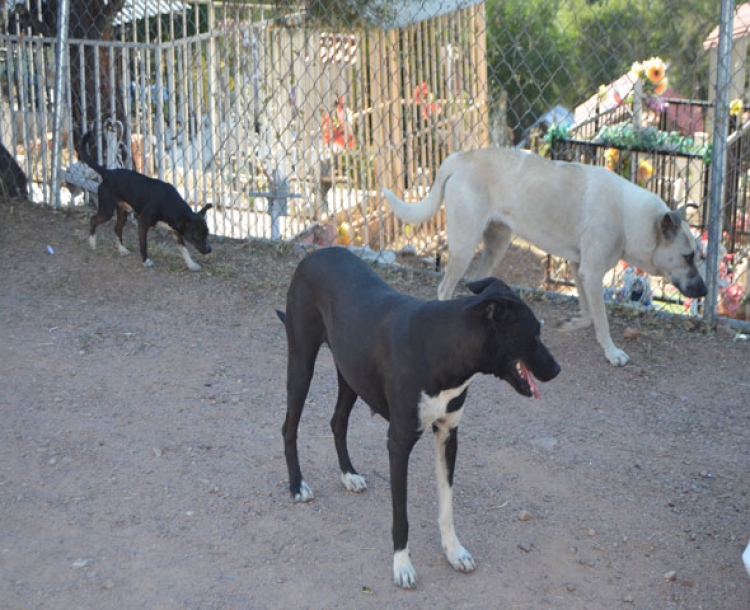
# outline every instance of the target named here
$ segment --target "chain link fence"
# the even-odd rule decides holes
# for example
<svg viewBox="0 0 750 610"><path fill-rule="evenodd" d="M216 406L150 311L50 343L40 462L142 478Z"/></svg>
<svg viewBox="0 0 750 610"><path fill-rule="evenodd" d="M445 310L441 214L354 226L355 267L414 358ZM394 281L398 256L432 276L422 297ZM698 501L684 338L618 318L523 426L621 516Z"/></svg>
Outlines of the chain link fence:
<svg viewBox="0 0 750 610"><path fill-rule="evenodd" d="M84 132L95 131L98 157L104 165L128 167L173 183L192 205L215 204L209 216L212 233L237 239L268 238L323 245L335 243L365 247L389 260L433 267L447 256L444 215L417 227L395 220L379 193L386 186L407 200L419 200L429 190L439 165L453 151L490 146L526 148L551 157L602 165L659 194L671 208L684 207L702 248L707 249L716 84L718 65L720 4L714 0L595 0L422 0L404 3L311 1L307 4L147 0L69 0L69 28L57 24L62 0L7 0L2 7L2 47L0 51L0 162L6 194L28 193L33 201L69 207L88 206L98 178L75 154ZM739 318L745 315L750 219L748 196L747 40L750 33L750 4L736 3L729 94L731 105L720 229L719 314ZM620 266L608 279L608 297L640 306L697 312L698 303L686 304L666 283ZM500 275L519 285L566 290L566 265L516 239Z"/></svg>

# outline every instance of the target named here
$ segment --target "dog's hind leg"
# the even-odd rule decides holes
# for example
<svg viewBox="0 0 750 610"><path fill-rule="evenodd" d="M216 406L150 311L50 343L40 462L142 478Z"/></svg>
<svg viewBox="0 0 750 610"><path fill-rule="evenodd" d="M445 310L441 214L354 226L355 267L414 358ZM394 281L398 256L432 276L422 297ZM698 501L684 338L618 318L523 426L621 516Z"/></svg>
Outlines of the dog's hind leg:
<svg viewBox="0 0 750 610"><path fill-rule="evenodd" d="M438 300L447 300L451 298L458 283L466 273L477 249L486 225L486 220L479 215L467 214L463 208L457 210L454 206L446 204L446 220L448 235L449 257L444 277L438 288Z"/></svg>
<svg viewBox="0 0 750 610"><path fill-rule="evenodd" d="M476 279L483 279L492 275L506 253L511 243L512 232L509 226L502 223L492 222L485 229L483 233L483 240L484 246L479 266L476 275Z"/></svg>
<svg viewBox="0 0 750 610"><path fill-rule="evenodd" d="M106 186L102 183L97 192L97 212L90 218L90 225L89 244L92 249L96 249L96 230L99 225L111 219L114 214L116 206L116 201Z"/></svg>
<svg viewBox="0 0 750 610"><path fill-rule="evenodd" d="M115 227L115 231L117 238L117 245L119 253L123 256L130 254L129 250L124 246L123 239L123 228L127 221L127 217L128 211L124 208L118 205L117 210L117 219Z"/></svg>
<svg viewBox="0 0 750 610"><path fill-rule="evenodd" d="M330 422L334 437L341 473L342 482L350 492L361 492L367 489L365 478L358 473L352 464L349 456L347 442L348 422L353 407L358 396L349 385L338 370L338 396L334 414Z"/></svg>
<svg viewBox="0 0 750 610"><path fill-rule="evenodd" d="M308 502L314 499L313 492L304 481L299 462L297 443L299 424L312 377L319 344L311 350L297 349L290 340L287 376L287 413L282 429L285 456L289 475L289 489L295 502ZM291 324L288 318L285 324Z"/></svg>
<svg viewBox="0 0 750 610"><path fill-rule="evenodd" d="M453 517L453 496L452 489L457 449L457 427L449 428L444 424L434 426L436 469L438 488L439 512L439 524L441 536L441 542L448 561L455 570L462 572L472 572L475 568L475 563L473 558L460 542L455 532Z"/></svg>

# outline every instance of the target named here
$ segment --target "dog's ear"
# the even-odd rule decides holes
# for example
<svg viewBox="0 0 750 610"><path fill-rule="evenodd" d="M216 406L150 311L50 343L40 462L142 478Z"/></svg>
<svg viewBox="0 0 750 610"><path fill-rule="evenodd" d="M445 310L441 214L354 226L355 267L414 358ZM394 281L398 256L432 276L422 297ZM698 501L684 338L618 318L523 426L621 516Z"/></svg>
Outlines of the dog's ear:
<svg viewBox="0 0 750 610"><path fill-rule="evenodd" d="M206 212L210 209L213 208L213 204L206 204L198 213L198 214L205 217Z"/></svg>
<svg viewBox="0 0 750 610"><path fill-rule="evenodd" d="M679 211L671 211L664 214L660 221L660 231L663 237L669 241L674 239L681 229L683 220L682 213Z"/></svg>
<svg viewBox="0 0 750 610"><path fill-rule="evenodd" d="M488 287L496 287L501 290L506 291L511 291L510 287L506 283L499 279L494 277L488 277L486 278L466 283L467 288L474 294L480 294L485 291Z"/></svg>
<svg viewBox="0 0 750 610"><path fill-rule="evenodd" d="M518 297L514 293L510 291L506 293L493 293L470 298L468 302L463 308L464 311L474 311L487 320L502 321L507 319L513 304L518 302Z"/></svg>

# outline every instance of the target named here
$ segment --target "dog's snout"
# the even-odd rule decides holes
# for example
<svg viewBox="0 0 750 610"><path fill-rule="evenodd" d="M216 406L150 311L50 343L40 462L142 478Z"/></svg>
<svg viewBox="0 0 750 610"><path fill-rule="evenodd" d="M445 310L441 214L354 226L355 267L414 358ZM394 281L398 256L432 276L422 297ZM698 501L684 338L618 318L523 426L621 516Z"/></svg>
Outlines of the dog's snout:
<svg viewBox="0 0 750 610"><path fill-rule="evenodd" d="M708 292L707 286L700 275L697 272L695 276L691 278L686 282L673 281L673 283L683 295L689 298L696 298L705 297Z"/></svg>
<svg viewBox="0 0 750 610"><path fill-rule="evenodd" d="M205 249L205 253L207 254L212 252L212 249L210 245L208 244L206 244Z"/></svg>
<svg viewBox="0 0 750 610"><path fill-rule="evenodd" d="M561 367L556 360L552 359L551 361L545 369L542 375L537 377L542 381L546 382L551 380L558 376L561 371Z"/></svg>
<svg viewBox="0 0 750 610"><path fill-rule="evenodd" d="M536 378L543 382L552 381L561 371L561 367L554 357L545 346L538 351L531 367L532 372Z"/></svg>

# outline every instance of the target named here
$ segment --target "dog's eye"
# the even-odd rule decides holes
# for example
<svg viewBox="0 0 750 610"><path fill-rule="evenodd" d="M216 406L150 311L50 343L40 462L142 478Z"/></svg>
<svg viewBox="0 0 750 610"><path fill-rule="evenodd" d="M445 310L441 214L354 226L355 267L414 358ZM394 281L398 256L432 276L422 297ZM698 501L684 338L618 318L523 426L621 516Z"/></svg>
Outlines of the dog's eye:
<svg viewBox="0 0 750 610"><path fill-rule="evenodd" d="M693 253L691 253L687 255L683 255L685 260L687 263L692 265L694 262L695 254Z"/></svg>

